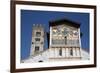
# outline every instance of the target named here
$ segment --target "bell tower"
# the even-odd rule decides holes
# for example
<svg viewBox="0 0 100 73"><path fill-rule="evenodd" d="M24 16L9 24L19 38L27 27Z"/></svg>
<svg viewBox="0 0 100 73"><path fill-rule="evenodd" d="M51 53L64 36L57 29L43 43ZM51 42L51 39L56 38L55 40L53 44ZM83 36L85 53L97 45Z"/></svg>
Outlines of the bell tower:
<svg viewBox="0 0 100 73"><path fill-rule="evenodd" d="M44 29L42 25L40 24L33 24L32 32L32 36L31 45L30 56L34 56L38 54L44 50Z"/></svg>

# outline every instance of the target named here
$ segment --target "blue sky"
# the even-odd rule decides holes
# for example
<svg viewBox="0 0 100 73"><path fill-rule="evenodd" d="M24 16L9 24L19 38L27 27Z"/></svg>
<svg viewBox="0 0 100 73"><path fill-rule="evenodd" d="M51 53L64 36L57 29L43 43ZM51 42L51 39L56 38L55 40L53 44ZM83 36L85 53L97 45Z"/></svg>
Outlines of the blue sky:
<svg viewBox="0 0 100 73"><path fill-rule="evenodd" d="M48 31L49 33L49 28L48 24L49 26L49 21L60 19L65 19L63 18L68 19L69 19L69 20L81 23L80 29L83 34L83 37L82 35L81 40L82 48L89 52L89 13L84 13L68 12L63 12L47 11L42 11L26 10L21 10L21 59L24 59L28 57L30 52L31 45L32 33L32 25L35 24L42 24L42 25L47 33ZM49 41L45 40L45 48L49 47L47 45L47 42Z"/></svg>

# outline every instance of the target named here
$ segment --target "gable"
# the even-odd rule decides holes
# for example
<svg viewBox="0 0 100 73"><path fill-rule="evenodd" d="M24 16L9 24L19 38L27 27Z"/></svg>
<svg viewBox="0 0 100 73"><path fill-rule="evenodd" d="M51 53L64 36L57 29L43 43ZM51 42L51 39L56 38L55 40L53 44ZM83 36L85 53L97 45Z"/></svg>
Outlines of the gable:
<svg viewBox="0 0 100 73"><path fill-rule="evenodd" d="M66 19L60 19L62 20L50 21L49 24L51 27L60 25L64 24L70 26L78 28L80 27L80 23L76 22Z"/></svg>

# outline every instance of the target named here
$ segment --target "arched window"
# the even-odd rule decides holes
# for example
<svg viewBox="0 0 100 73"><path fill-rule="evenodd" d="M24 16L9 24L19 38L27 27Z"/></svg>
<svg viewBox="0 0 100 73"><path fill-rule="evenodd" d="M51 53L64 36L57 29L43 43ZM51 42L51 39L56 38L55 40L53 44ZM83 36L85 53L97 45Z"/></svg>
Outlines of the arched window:
<svg viewBox="0 0 100 73"><path fill-rule="evenodd" d="M70 49L70 55L73 56L73 49Z"/></svg>
<svg viewBox="0 0 100 73"><path fill-rule="evenodd" d="M62 56L62 49L59 49L59 55Z"/></svg>
<svg viewBox="0 0 100 73"><path fill-rule="evenodd" d="M67 43L67 36L65 36L65 46Z"/></svg>
<svg viewBox="0 0 100 73"><path fill-rule="evenodd" d="M36 32L36 36L39 37L41 36L41 32Z"/></svg>
<svg viewBox="0 0 100 73"><path fill-rule="evenodd" d="M35 46L35 52L38 52L39 50L39 46Z"/></svg>
<svg viewBox="0 0 100 73"><path fill-rule="evenodd" d="M40 42L40 38L35 38L36 43L37 42Z"/></svg>

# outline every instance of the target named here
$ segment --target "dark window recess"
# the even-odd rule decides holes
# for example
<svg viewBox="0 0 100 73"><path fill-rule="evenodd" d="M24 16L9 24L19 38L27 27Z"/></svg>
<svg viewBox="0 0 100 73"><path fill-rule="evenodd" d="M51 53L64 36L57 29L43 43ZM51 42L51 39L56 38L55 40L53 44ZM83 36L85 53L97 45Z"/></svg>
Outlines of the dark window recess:
<svg viewBox="0 0 100 73"><path fill-rule="evenodd" d="M62 49L59 50L59 55L62 56Z"/></svg>
<svg viewBox="0 0 100 73"><path fill-rule="evenodd" d="M35 46L35 51L39 51L39 46Z"/></svg>
<svg viewBox="0 0 100 73"><path fill-rule="evenodd" d="M43 44L43 42L40 43Z"/></svg>
<svg viewBox="0 0 100 73"><path fill-rule="evenodd" d="M31 43L34 44L34 42Z"/></svg>
<svg viewBox="0 0 100 73"><path fill-rule="evenodd" d="M36 36L38 37L41 36L41 32L36 32Z"/></svg>
<svg viewBox="0 0 100 73"><path fill-rule="evenodd" d="M70 51L70 55L73 56L73 50L71 49Z"/></svg>
<svg viewBox="0 0 100 73"><path fill-rule="evenodd" d="M39 61L37 62L44 62L41 60Z"/></svg>
<svg viewBox="0 0 100 73"><path fill-rule="evenodd" d="M35 38L35 41L38 42L40 41L40 38Z"/></svg>

